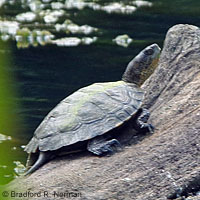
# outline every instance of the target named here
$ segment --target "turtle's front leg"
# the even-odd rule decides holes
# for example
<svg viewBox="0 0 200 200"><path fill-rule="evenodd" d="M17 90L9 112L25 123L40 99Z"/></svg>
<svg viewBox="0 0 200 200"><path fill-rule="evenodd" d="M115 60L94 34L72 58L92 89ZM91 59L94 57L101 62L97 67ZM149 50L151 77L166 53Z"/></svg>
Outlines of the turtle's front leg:
<svg viewBox="0 0 200 200"><path fill-rule="evenodd" d="M144 108L142 108L142 110L138 116L136 120L136 128L140 130L142 129L142 130L152 133L154 132L154 128L152 124L147 123L148 120L150 116L150 114L148 110Z"/></svg>
<svg viewBox="0 0 200 200"><path fill-rule="evenodd" d="M115 148L120 147L121 149L121 145L118 140L115 139L107 140L106 139L104 136L98 136L93 139L92 139L88 142L87 149L89 151L97 155L102 155L110 153L113 153Z"/></svg>

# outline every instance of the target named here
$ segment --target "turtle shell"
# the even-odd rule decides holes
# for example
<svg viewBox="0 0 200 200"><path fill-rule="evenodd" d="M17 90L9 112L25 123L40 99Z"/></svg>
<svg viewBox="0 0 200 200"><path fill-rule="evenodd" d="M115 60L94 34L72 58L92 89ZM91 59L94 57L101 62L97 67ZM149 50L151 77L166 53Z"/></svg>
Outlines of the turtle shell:
<svg viewBox="0 0 200 200"><path fill-rule="evenodd" d="M48 114L36 130L33 137L24 150L30 153L35 153L38 149L41 151L49 151L56 150L62 147L77 143L78 142L87 140L103 134L119 126L136 114L136 113L141 106L144 96L143 91L137 86L135 84L127 83L123 81L116 81L118 82L96 83L80 89L64 99Z"/></svg>

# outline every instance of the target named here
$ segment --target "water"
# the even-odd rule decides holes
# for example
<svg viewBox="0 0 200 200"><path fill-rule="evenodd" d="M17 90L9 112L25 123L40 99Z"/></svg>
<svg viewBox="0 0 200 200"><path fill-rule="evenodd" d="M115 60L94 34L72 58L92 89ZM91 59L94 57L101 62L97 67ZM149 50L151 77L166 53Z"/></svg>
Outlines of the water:
<svg viewBox="0 0 200 200"><path fill-rule="evenodd" d="M39 124L46 114L62 99L78 89L87 85L97 82L112 81L119 80L128 62L139 52L146 46L152 43L157 43L162 46L167 30L172 26L176 24L183 23L193 24L199 27L200 23L199 7L200 2L184 0L154 0L146 2L142 1L124 1L123 5L119 5L120 1L72 1L68 0L50 1L29 0L19 1L11 0L0 3L1 7L0 12L0 35L2 40L10 46L0 48L0 53L8 57L11 61L7 69L13 73L15 77L14 85L18 90L18 96L14 99L20 107L16 111L18 118L22 119L19 126L23 131L18 131L17 135L11 132L2 132L0 126L0 132L11 136L12 140L6 140L0 144L0 156L6 153L7 159L0 159L0 184L4 184L12 180L15 176L12 169L16 166L12 161L19 161L24 164L26 159L26 155L21 146L26 144L32 136L34 130ZM117 43L117 38L122 40Z"/></svg>

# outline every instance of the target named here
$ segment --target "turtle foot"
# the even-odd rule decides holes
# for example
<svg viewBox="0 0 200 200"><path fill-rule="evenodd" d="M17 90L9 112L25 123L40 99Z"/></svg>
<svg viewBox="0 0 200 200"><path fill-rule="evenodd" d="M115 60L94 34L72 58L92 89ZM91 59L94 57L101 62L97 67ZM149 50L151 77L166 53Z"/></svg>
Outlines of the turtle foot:
<svg viewBox="0 0 200 200"><path fill-rule="evenodd" d="M150 132L151 134L154 133L154 126L151 124L147 123L148 120L150 116L150 114L148 110L143 108L141 112L136 120L136 128L145 132Z"/></svg>
<svg viewBox="0 0 200 200"><path fill-rule="evenodd" d="M88 151L89 151L97 155L113 154L115 150L116 151L119 147L121 150L121 145L118 140L114 139L107 141L97 138L96 138L92 139L92 140L88 142L88 146L87 147Z"/></svg>

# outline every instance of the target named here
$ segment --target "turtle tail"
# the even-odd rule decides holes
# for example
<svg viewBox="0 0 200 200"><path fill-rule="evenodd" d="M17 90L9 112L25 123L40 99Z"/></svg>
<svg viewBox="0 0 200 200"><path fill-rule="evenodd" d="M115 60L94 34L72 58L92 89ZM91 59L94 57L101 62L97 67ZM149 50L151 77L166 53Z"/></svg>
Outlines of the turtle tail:
<svg viewBox="0 0 200 200"><path fill-rule="evenodd" d="M48 161L52 158L52 154L48 152L40 152L39 156L37 160L33 166L24 174L24 176L28 176L27 175L32 173L36 171L38 169Z"/></svg>

